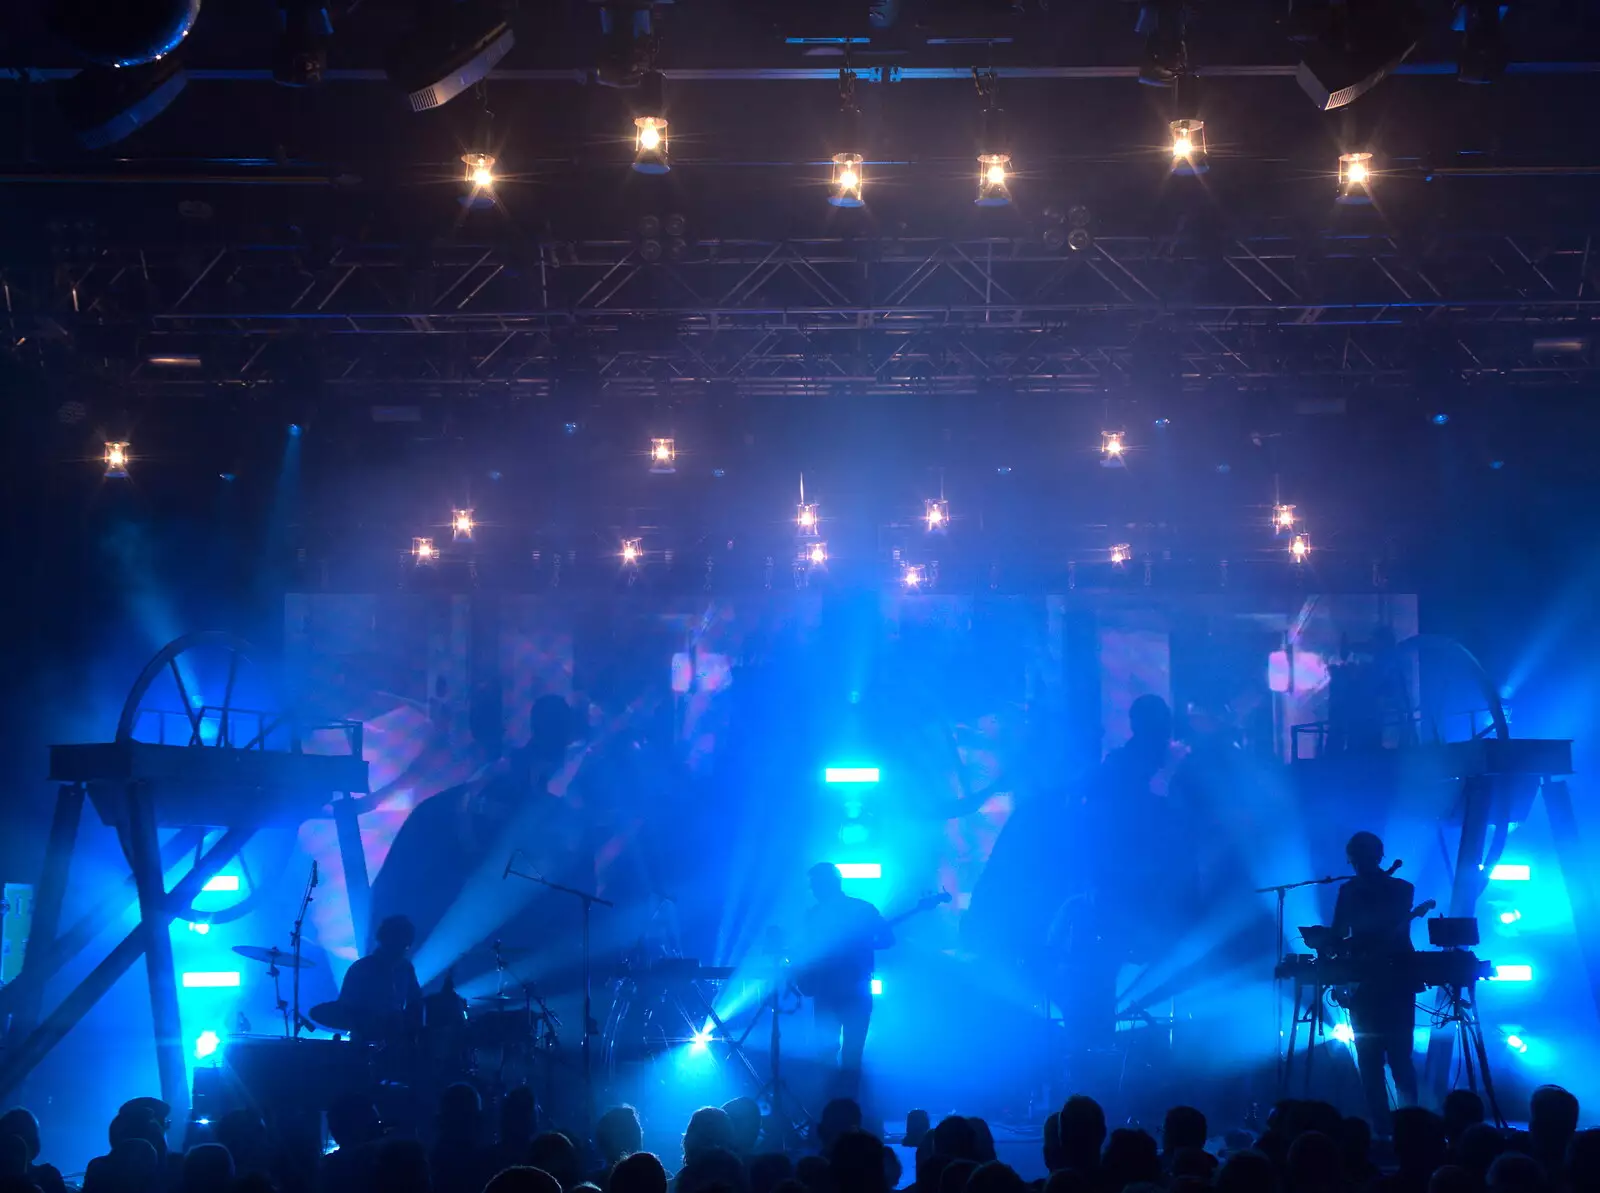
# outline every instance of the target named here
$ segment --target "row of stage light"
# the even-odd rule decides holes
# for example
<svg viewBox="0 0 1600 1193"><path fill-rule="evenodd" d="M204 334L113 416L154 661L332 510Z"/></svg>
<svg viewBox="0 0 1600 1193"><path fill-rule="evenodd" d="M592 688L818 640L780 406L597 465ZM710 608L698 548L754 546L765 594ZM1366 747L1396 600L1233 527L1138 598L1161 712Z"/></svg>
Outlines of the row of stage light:
<svg viewBox="0 0 1600 1193"><path fill-rule="evenodd" d="M986 207L1009 207L1017 171L1004 112L997 104L997 74L973 70L981 101L975 205ZM865 206L868 160L854 95L856 75L846 67L840 71L840 151L831 156L828 203L841 209ZM640 85L633 124L634 172L660 176L671 171L670 126L664 101L664 80L660 72L649 72ZM1196 83L1192 76L1182 76L1174 83L1175 108L1186 113L1168 122L1170 169L1175 176L1200 176L1209 171L1205 121L1197 115ZM1341 153L1336 164L1334 201L1348 205L1370 204L1375 155L1363 150ZM468 206L493 204L498 157L486 146L463 155Z"/></svg>
<svg viewBox="0 0 1600 1193"><path fill-rule="evenodd" d="M799 542L795 566L813 569L825 568L830 559L826 542L821 538L822 522L817 502L807 500L802 475L794 524ZM1294 565L1305 565L1312 552L1311 539L1293 504L1278 502L1273 507L1271 526L1275 537L1287 540L1286 551ZM677 445L673 437L653 437L647 455L650 473L668 475L677 471ZM1107 468L1125 468L1128 450L1126 431L1102 431L1100 447L1100 465ZM951 523L950 503L943 497L925 499L921 520L927 535L947 534ZM114 441L104 444L104 476L109 479L127 479L131 460L130 443ZM472 544L479 526L471 508L454 508L448 525L455 544ZM440 563L442 551L433 535L413 537L410 558L420 568ZM647 557L642 535L623 538L616 555L624 568L637 570ZM907 589L917 590L932 578L927 565L901 561L900 580ZM1112 543L1106 550L1106 561L1119 568L1133 562L1134 554L1131 543Z"/></svg>

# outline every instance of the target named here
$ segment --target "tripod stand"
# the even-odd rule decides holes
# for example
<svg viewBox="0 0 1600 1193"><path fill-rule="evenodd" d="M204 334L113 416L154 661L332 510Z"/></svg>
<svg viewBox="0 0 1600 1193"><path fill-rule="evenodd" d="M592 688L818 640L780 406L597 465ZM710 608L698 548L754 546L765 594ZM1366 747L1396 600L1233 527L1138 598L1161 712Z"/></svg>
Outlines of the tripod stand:
<svg viewBox="0 0 1600 1193"><path fill-rule="evenodd" d="M1433 1013L1435 1025L1442 1027L1452 1025L1456 1028L1461 1068L1468 1089L1476 1093L1481 1080L1485 1101L1495 1123L1503 1129L1507 1124L1497 1102L1473 986L1440 986L1439 991L1440 998Z"/></svg>
<svg viewBox="0 0 1600 1193"><path fill-rule="evenodd" d="M770 1108L772 1118L780 1124L781 1137L778 1142L785 1149L802 1144L807 1130L814 1121L784 1078L782 1067L782 1017L786 1014L781 1005L782 996L794 989L789 977L787 959L774 952L769 992L763 1000L750 1024L735 1043L734 1048L742 1057L744 1043L759 1023L764 1012L770 1012L769 1046L770 1050L770 1076L766 1083L762 1084L755 1094L758 1101L766 1100ZM751 1067L746 1058L745 1065Z"/></svg>

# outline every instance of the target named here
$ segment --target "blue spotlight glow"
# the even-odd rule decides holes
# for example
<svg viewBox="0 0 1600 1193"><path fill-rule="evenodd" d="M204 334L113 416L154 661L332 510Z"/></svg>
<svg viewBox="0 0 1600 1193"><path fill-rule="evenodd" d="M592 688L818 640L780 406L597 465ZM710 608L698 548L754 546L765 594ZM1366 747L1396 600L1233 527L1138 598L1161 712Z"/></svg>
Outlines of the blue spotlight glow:
<svg viewBox="0 0 1600 1193"><path fill-rule="evenodd" d="M837 867L843 879L880 879L882 875L882 867L880 863L840 863Z"/></svg>
<svg viewBox="0 0 1600 1193"><path fill-rule="evenodd" d="M1528 1050L1528 1045L1520 1035L1514 1034L1509 1034L1506 1039L1507 1046L1519 1054L1525 1054Z"/></svg>
<svg viewBox="0 0 1600 1193"><path fill-rule="evenodd" d="M194 1043L193 1052L195 1059L205 1059L214 1055L218 1050L221 1044L221 1039L215 1031L207 1030L200 1032ZM210 1121L203 1119L199 1122L204 1123Z"/></svg>
<svg viewBox="0 0 1600 1193"><path fill-rule="evenodd" d="M1531 965L1523 964L1495 965L1493 974L1490 980L1500 982L1515 982L1524 983L1533 981L1533 973Z"/></svg>
<svg viewBox="0 0 1600 1193"><path fill-rule="evenodd" d="M824 781L829 784L874 784L880 782L880 769L876 767L854 767L833 766L825 768Z"/></svg>
<svg viewBox="0 0 1600 1193"><path fill-rule="evenodd" d="M839 839L842 844L849 846L859 845L865 843L869 835L869 829L862 823L851 823L843 826L839 832Z"/></svg>
<svg viewBox="0 0 1600 1193"><path fill-rule="evenodd" d="M1347 1044L1352 1044L1355 1038L1353 1027L1347 1022L1340 1022L1334 1025L1330 1033L1332 1039L1337 1042Z"/></svg>
<svg viewBox="0 0 1600 1193"><path fill-rule="evenodd" d="M1495 865L1490 872L1490 879L1497 881L1531 881L1531 867L1526 864L1513 864L1501 863Z"/></svg>
<svg viewBox="0 0 1600 1193"><path fill-rule="evenodd" d="M1506 925L1514 924L1522 918L1522 914L1520 910L1512 909L1513 910L1504 911L1499 914L1499 920L1501 924Z"/></svg>
<svg viewBox="0 0 1600 1193"><path fill-rule="evenodd" d="M297 438L301 437L303 430L300 424L296 423L290 423L287 429L290 438Z"/></svg>
<svg viewBox="0 0 1600 1193"><path fill-rule="evenodd" d="M690 1049L694 1052L703 1052L707 1050L709 1044L714 1038L714 1025L712 1020L708 1019L700 1030L693 1033L690 1043Z"/></svg>
<svg viewBox="0 0 1600 1193"><path fill-rule="evenodd" d="M241 975L239 971L184 971L181 976L181 985L185 988L238 988L241 984Z"/></svg>
<svg viewBox="0 0 1600 1193"><path fill-rule="evenodd" d="M202 921L192 921L188 923L188 930L199 935L206 935L210 933L211 926L208 922Z"/></svg>
<svg viewBox="0 0 1600 1193"><path fill-rule="evenodd" d="M1431 422L1437 426L1442 426L1448 424L1450 417L1446 412L1438 412L1431 416Z"/></svg>
<svg viewBox="0 0 1600 1193"><path fill-rule="evenodd" d="M202 889L208 892L237 892L240 888L240 879L238 875L224 874L219 874L207 880Z"/></svg>
<svg viewBox="0 0 1600 1193"><path fill-rule="evenodd" d="M875 977L871 979L870 987L870 991L873 996L880 996L883 992L883 981L879 978Z"/></svg>

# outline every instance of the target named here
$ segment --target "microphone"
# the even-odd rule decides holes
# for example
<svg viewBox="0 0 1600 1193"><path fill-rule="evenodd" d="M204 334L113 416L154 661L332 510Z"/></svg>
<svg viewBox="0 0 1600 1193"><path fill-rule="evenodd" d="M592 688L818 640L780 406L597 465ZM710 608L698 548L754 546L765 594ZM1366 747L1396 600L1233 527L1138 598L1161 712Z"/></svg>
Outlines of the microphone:
<svg viewBox="0 0 1600 1193"><path fill-rule="evenodd" d="M310 886L315 889L319 884L319 880L318 863L316 859L312 859L311 866Z"/></svg>
<svg viewBox="0 0 1600 1193"><path fill-rule="evenodd" d="M510 873L518 851L514 849L509 856L505 867L502 876L503 881L508 878Z"/></svg>
<svg viewBox="0 0 1600 1193"><path fill-rule="evenodd" d="M1403 865L1403 859L1395 859L1386 870L1385 874L1392 877Z"/></svg>

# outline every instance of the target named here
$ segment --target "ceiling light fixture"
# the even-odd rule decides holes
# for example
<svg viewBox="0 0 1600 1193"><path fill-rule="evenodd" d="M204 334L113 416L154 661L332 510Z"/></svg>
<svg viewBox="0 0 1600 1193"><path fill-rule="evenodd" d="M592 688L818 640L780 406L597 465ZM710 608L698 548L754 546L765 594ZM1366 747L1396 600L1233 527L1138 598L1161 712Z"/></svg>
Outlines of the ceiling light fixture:
<svg viewBox="0 0 1600 1193"><path fill-rule="evenodd" d="M1012 160L1004 113L997 103L997 75L992 68L982 73L975 67L971 70L982 105L976 205L984 207L1010 206L1012 200L1010 188Z"/></svg>
<svg viewBox="0 0 1600 1193"><path fill-rule="evenodd" d="M833 155L828 204L842 208L856 208L864 205L863 195L864 179L863 167L864 159L860 151L860 116L855 97L855 84L857 76L847 67L842 67L839 74L840 110L839 122L842 151Z"/></svg>
<svg viewBox="0 0 1600 1193"><path fill-rule="evenodd" d="M1345 205L1363 205L1372 203L1371 189L1373 153L1367 152L1342 153L1338 160L1338 176L1336 202Z"/></svg>
<svg viewBox="0 0 1600 1193"><path fill-rule="evenodd" d="M458 3L436 6L424 4L425 15L391 52L386 72L390 80L406 92L411 109L416 113L444 105L483 80L515 45L515 35L494 0L462 0Z"/></svg>
<svg viewBox="0 0 1600 1193"><path fill-rule="evenodd" d="M649 71L642 77L637 104L639 114L635 119L633 170L641 174L660 175L668 173L670 169L668 134L668 121L665 114L664 95L664 76L658 71Z"/></svg>
<svg viewBox="0 0 1600 1193"><path fill-rule="evenodd" d="M1320 111L1345 107L1377 85L1404 61L1418 44L1422 22L1412 0L1343 0L1325 3L1301 0L1301 7L1317 26L1307 45L1295 79Z"/></svg>

